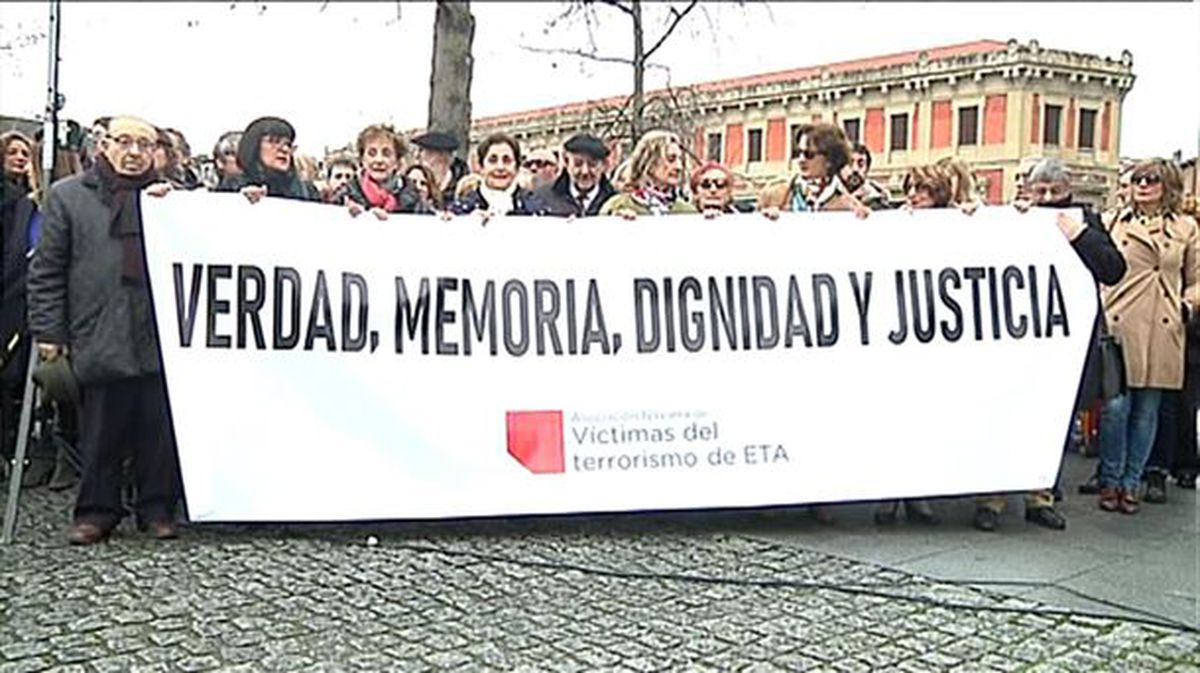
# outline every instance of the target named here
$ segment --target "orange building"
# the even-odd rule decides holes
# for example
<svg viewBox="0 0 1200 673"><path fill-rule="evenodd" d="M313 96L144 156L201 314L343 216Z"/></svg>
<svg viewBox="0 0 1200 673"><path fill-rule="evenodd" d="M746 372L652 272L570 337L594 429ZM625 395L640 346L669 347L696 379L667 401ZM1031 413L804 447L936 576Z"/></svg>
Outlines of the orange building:
<svg viewBox="0 0 1200 673"><path fill-rule="evenodd" d="M864 143L874 155L872 177L897 190L906 170L954 154L974 168L985 201L997 203L1013 198L1015 175L1022 157L1059 156L1072 170L1079 199L1099 204L1115 183L1118 166L1122 101L1134 83L1131 54L1125 50L1118 59L1043 48L1037 43L981 41L697 84L670 92L678 105L672 117L696 158L717 160L744 176L746 192L794 172L795 131L800 124L821 120L841 125L851 140ZM611 128L625 95L478 119L472 128L472 140L500 130L514 135L527 147L557 147L576 132L602 133ZM664 99L666 91L651 92L647 100Z"/></svg>

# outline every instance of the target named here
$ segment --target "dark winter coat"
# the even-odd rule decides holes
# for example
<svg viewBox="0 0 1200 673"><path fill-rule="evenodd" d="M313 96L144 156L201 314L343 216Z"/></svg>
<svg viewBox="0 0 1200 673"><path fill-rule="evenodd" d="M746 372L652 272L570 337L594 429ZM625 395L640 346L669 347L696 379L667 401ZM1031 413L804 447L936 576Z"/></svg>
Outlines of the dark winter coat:
<svg viewBox="0 0 1200 673"><path fill-rule="evenodd" d="M122 241L109 233L114 216L110 196L94 169L56 183L50 190L41 235L29 267L28 294L30 333L39 342L68 345L76 378L82 385L102 383L160 372L159 348L148 286L122 282Z"/></svg>
<svg viewBox="0 0 1200 673"><path fill-rule="evenodd" d="M267 186L267 197L276 197L296 200L322 202L320 192L312 183L302 180L294 170L285 177L281 175L270 180L244 173L221 181L215 191L222 192L238 192L246 186Z"/></svg>
<svg viewBox="0 0 1200 673"><path fill-rule="evenodd" d="M1085 230L1072 243L1073 248L1092 274L1098 284L1111 286L1120 281L1126 272L1126 262L1103 224L1099 214L1085 206L1084 211ZM1101 397L1101 380L1099 348L1098 342L1103 314L1101 310L1093 327L1092 346L1088 353L1078 396L1077 407L1085 408Z"/></svg>
<svg viewBox="0 0 1200 673"><path fill-rule="evenodd" d="M390 212L413 214L429 214L433 212L426 203L422 202L418 194L409 187L402 176L396 176L391 183L389 190L397 202L397 209ZM344 184L335 194L332 203L343 206L346 197L366 209L372 208L360 184L362 177L358 176Z"/></svg>
<svg viewBox="0 0 1200 673"><path fill-rule="evenodd" d="M24 350L20 345L9 354L8 348L15 334L24 334L26 327L26 283L28 263L28 254L36 241L41 216L36 204L22 185L5 184L3 196L0 202L0 361L3 365L3 376L17 380L24 376L23 364L14 364Z"/></svg>
<svg viewBox="0 0 1200 673"><path fill-rule="evenodd" d="M601 176L597 195L589 204L586 212L582 212L571 192L571 180L569 174L564 170L552 184L545 185L535 190L525 204L526 214L562 217L596 216L604 202L617 193L606 176Z"/></svg>

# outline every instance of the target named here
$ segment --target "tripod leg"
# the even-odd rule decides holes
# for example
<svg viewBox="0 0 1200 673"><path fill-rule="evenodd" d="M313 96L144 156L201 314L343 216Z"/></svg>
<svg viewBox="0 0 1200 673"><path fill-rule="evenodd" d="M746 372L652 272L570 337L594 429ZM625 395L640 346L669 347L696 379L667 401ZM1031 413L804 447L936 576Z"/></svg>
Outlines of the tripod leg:
<svg viewBox="0 0 1200 673"><path fill-rule="evenodd" d="M8 544L12 542L16 521L18 500L28 445L32 413L32 405L35 386L32 379L32 374L37 363L38 353L37 348L31 348L25 378L25 385L18 428L17 440L4 515L3 527L0 531L0 544Z"/></svg>

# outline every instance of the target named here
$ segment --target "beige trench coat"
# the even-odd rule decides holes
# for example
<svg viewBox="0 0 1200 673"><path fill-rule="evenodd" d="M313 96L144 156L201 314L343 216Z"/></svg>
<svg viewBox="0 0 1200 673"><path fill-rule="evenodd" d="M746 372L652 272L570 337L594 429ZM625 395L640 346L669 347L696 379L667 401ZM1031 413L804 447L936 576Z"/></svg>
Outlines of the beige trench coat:
<svg viewBox="0 0 1200 673"><path fill-rule="evenodd" d="M1127 210L1105 214L1104 223L1127 263L1127 273L1117 285L1101 288L1103 307L1109 331L1118 337L1122 345L1128 386L1138 388L1181 389L1184 381L1186 339L1182 311L1184 304L1194 313L1200 305L1200 235L1195 220L1183 215L1140 217Z"/></svg>

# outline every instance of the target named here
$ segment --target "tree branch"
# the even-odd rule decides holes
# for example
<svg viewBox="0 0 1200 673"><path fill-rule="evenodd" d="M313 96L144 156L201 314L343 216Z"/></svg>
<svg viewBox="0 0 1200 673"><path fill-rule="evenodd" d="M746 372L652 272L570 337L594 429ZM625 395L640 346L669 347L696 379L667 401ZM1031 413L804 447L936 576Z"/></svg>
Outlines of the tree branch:
<svg viewBox="0 0 1200 673"><path fill-rule="evenodd" d="M616 8L623 12L632 17L633 15L633 10L629 7L622 4L617 0L599 0L604 4L606 4Z"/></svg>
<svg viewBox="0 0 1200 673"><path fill-rule="evenodd" d="M673 20L664 33L657 41L657 42L646 51L643 58L648 60L664 43L683 19L697 6L699 0L692 0L681 12L672 7Z"/></svg>
<svg viewBox="0 0 1200 673"><path fill-rule="evenodd" d="M554 48L542 48L525 45L520 45L521 49L532 53L549 54L569 56L607 63L617 63L625 65L633 65L632 59L623 57L605 56L595 53L576 49ZM645 63L646 68L658 68L670 72L670 68L664 65L655 63Z"/></svg>

